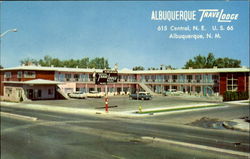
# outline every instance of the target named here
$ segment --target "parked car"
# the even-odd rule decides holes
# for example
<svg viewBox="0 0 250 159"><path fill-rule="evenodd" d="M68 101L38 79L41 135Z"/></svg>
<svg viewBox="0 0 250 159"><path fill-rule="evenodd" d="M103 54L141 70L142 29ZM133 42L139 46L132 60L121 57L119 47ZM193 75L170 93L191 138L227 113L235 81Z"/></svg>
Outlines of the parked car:
<svg viewBox="0 0 250 159"><path fill-rule="evenodd" d="M152 99L152 95L150 93L146 92L141 92L134 94L130 94L129 97L129 99L137 99L144 100L148 100Z"/></svg>
<svg viewBox="0 0 250 159"><path fill-rule="evenodd" d="M163 95L166 96L172 96L170 95L176 96L181 95L184 93L182 91L178 91L175 89L168 89L168 91L164 92Z"/></svg>
<svg viewBox="0 0 250 159"><path fill-rule="evenodd" d="M100 98L104 96L103 94L97 91L89 91L91 92L87 93L87 97L90 98Z"/></svg>
<svg viewBox="0 0 250 159"><path fill-rule="evenodd" d="M75 98L84 99L86 98L86 94L82 92L78 91L76 92L70 93L67 95L71 98Z"/></svg>

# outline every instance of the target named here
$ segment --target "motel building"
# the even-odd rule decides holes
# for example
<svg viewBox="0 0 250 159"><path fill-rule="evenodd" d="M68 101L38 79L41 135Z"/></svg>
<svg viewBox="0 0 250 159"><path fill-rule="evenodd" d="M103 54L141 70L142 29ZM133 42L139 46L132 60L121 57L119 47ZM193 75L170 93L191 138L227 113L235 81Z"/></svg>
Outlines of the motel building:
<svg viewBox="0 0 250 159"><path fill-rule="evenodd" d="M118 70L118 79L117 83L111 83L107 85L108 95L124 95L141 91L146 91L154 95L160 94L170 89L176 89L177 91L181 91L187 94L196 94L206 96L213 96L223 95L224 92L228 91L249 92L249 68L242 67L240 68L222 68L200 69L192 69L156 70L134 71L126 69ZM97 69L70 68L60 67L48 67L36 66L30 65L32 66L23 66L1 69L1 87L0 92L1 100L12 101L34 100L51 99L63 99L67 98L67 94L72 92L79 91L85 92L96 91L104 93L105 91L105 85L96 85L95 82L94 74L103 72L103 70Z"/></svg>

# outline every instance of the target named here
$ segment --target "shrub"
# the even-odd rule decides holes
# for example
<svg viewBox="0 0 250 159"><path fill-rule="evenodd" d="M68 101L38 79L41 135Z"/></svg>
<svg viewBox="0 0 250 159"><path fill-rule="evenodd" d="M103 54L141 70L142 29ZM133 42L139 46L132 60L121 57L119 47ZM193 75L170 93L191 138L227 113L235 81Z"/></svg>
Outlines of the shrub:
<svg viewBox="0 0 250 159"><path fill-rule="evenodd" d="M245 100L249 98L249 96L248 92L232 92L228 91L224 93L223 96L223 101L228 101L241 100Z"/></svg>

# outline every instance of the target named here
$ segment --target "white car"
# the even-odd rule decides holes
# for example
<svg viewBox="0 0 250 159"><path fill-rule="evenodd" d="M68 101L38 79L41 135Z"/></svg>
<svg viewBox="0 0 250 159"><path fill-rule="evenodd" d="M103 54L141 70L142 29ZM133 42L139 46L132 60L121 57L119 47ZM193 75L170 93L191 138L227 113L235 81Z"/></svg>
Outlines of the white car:
<svg viewBox="0 0 250 159"><path fill-rule="evenodd" d="M182 91L178 91L175 89L168 89L169 90L165 92L162 94L166 96L173 95L175 96L176 94L176 96L181 95L184 93Z"/></svg>
<svg viewBox="0 0 250 159"><path fill-rule="evenodd" d="M103 94L97 91L89 91L91 92L87 93L87 97L90 98L100 98L104 96Z"/></svg>
<svg viewBox="0 0 250 159"><path fill-rule="evenodd" d="M75 98L84 99L86 98L86 94L82 92L78 91L76 92L70 93L67 95L71 98Z"/></svg>

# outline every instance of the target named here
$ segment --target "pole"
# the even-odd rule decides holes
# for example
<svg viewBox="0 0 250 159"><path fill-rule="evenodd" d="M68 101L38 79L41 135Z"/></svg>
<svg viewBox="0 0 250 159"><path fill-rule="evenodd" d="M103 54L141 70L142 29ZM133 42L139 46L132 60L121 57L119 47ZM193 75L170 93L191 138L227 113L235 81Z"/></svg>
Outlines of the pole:
<svg viewBox="0 0 250 159"><path fill-rule="evenodd" d="M17 29L11 29L4 32L5 33L0 34L0 38L1 38L6 34L9 32L17 32Z"/></svg>
<svg viewBox="0 0 250 159"><path fill-rule="evenodd" d="M107 87L107 83L105 86L105 110L107 114L108 112L108 98Z"/></svg>

